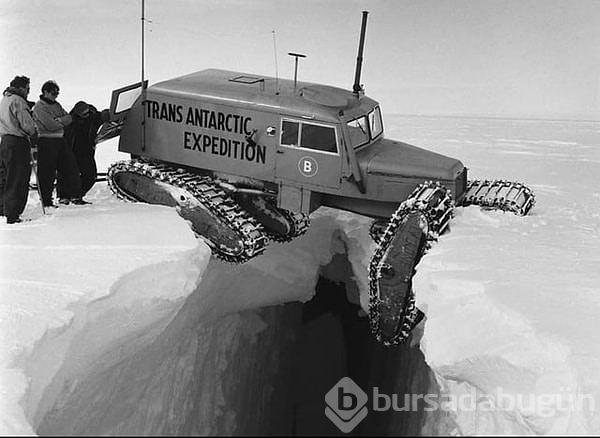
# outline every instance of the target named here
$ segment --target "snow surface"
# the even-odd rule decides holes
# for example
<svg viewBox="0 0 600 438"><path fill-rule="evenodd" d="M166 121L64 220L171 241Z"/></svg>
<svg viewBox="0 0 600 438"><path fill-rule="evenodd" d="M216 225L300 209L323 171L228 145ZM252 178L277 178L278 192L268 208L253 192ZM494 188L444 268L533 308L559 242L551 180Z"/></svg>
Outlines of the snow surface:
<svg viewBox="0 0 600 438"><path fill-rule="evenodd" d="M238 267L211 260L208 247L195 238L186 223L171 208L118 202L104 184L97 184L89 196L93 205L61 207L42 217L36 193L32 191L24 217L33 220L17 225L0 224L1 269L0 322L0 434L34 434L45 416L45 431L68 430L74 433L154 433L167 430L158 421L175 423L188 402L180 382L166 389L174 369L191 372L192 356L211 364L204 375L194 377L205 389L196 405L227 412L224 372L231 352L246 345L239 332L250 339L265 328L266 321L255 310L274 304L311 299L320 269L337 253L347 251L366 310L366 265L374 247L367 234L368 218L323 208L314 214L310 232L288 245L273 244L263 256ZM595 329L600 307L600 269L600 136L594 123L582 122L400 117L386 117L386 136L459 158L470 168L470 177L522 180L535 190L538 204L526 218L471 207L457 210L450 232L441 237L419 264L414 284L418 305L428 316L421 330L421 348L443 394L456 396L476 390L479 402L502 387L503 394L588 394L600 402L600 339ZM592 409L558 411L547 417L534 410L517 409L457 411L450 423L425 425L423 429L440 433L600 434L600 421ZM81 410L80 417L94 420L86 394L112 407L102 417L111 428L100 426L91 431L62 423L57 411ZM231 412L226 423L200 422L193 429L200 433L230 433L239 419ZM100 168L118 158L115 141L98 146ZM180 354L182 334L192 332L194 345Z"/></svg>
<svg viewBox="0 0 600 438"><path fill-rule="evenodd" d="M600 401L600 337L595 330L600 309L600 155L598 126L594 123L568 123L556 121L508 121L443 119L435 121L416 122L406 140L417 142L424 132L427 138L422 144L460 158L471 170L471 177L505 178L527 182L537 194L537 206L526 218L474 208L458 209L449 233L443 236L420 263L414 285L418 305L429 315L421 344L427 361L445 390L457 394L475 389L480 394L494 394L501 387L504 394L561 398L565 408L549 403L554 409L553 415L527 410L507 410L491 420L489 414L463 412L458 419L463 434L492 433L580 434L600 432L599 418L587 409L584 400ZM566 403L581 399L584 409L566 409Z"/></svg>

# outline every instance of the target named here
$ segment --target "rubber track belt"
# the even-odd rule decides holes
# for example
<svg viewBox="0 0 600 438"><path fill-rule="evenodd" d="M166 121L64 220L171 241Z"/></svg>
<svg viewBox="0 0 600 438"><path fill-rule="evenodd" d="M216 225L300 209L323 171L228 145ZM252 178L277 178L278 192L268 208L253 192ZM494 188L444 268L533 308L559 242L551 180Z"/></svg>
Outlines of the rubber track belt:
<svg viewBox="0 0 600 438"><path fill-rule="evenodd" d="M426 182L417 187L408 199L399 206L387 225L381 220L374 221L370 229L371 237L379 243L369 264L369 316L372 331L378 340L388 346L399 344L407 340L413 328L425 316L416 306L411 284L415 266L430 246L445 229L452 215L454 203L449 192L438 183ZM503 180L474 180L469 182L466 190L458 205L462 206L477 205L481 207L515 213L522 216L528 214L535 204L535 196L531 189L522 183ZM397 276L395 292L390 286L395 283L392 274ZM396 263L390 263L386 258L397 257ZM401 250L389 248L393 245L401 245ZM412 253L413 260L408 259Z"/></svg>
<svg viewBox="0 0 600 438"><path fill-rule="evenodd" d="M121 172L130 172L147 177L186 191L198 201L215 217L240 236L243 251L239 254L233 255L220 248L219 242L213 242L205 236L201 236L211 248L215 256L225 261L233 263L243 263L260 254L265 250L268 240L262 226L253 218L241 209L219 185L215 183L211 177L197 175L183 169L162 164L139 160L118 161L110 167L107 173L107 181L112 191L120 198L127 201L139 201L137 199L120 188L115 181L115 176Z"/></svg>
<svg viewBox="0 0 600 438"><path fill-rule="evenodd" d="M496 209L514 213L521 216L526 215L532 209L535 204L535 197L531 189L522 183L503 180L474 180L468 182L467 189L458 206L478 205L484 208Z"/></svg>
<svg viewBox="0 0 600 438"><path fill-rule="evenodd" d="M405 341L410 335L412 329L424 315L416 308L412 285L412 279L415 267L429 247L446 228L452 215L454 204L449 191L438 182L425 182L416 188L408 199L401 204L391 218L378 244L369 264L369 318L372 331L377 340L388 346L396 345Z"/></svg>
<svg viewBox="0 0 600 438"><path fill-rule="evenodd" d="M308 215L301 213L297 213L287 210L278 208L274 206L278 211L284 215L287 221L291 224L292 232L285 236L281 236L271 233L267 230L266 231L270 239L274 241L282 243L286 243L291 241L296 238L304 234L310 226L310 220Z"/></svg>

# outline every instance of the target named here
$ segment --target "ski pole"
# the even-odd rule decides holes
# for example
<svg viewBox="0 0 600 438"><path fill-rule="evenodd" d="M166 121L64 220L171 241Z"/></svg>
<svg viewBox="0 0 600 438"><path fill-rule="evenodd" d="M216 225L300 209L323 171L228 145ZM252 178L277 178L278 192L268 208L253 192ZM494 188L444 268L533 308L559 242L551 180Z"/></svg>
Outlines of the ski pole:
<svg viewBox="0 0 600 438"><path fill-rule="evenodd" d="M39 182L37 167L37 160L35 156L34 149L37 149L37 145L33 145L31 140L29 137L28 139L30 146L31 164L35 179L37 192L40 200L41 209L44 216L46 213L42 197L41 190Z"/></svg>

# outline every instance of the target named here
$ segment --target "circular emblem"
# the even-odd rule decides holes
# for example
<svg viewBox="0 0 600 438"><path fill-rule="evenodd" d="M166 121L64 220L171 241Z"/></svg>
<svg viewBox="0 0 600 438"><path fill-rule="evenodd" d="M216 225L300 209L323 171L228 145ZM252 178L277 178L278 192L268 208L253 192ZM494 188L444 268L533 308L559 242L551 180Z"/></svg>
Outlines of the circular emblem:
<svg viewBox="0 0 600 438"><path fill-rule="evenodd" d="M312 177L316 175L318 170L318 164L316 160L308 156L306 156L301 158L298 164L298 168L301 174L307 177Z"/></svg>

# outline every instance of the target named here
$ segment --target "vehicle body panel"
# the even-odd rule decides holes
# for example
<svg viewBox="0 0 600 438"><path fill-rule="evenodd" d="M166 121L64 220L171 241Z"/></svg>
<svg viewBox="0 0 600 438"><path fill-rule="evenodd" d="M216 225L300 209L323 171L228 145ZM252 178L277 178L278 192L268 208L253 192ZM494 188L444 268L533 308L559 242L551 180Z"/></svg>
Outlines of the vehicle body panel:
<svg viewBox="0 0 600 438"><path fill-rule="evenodd" d="M233 181L245 178L277 192L279 205L289 209L309 213L321 204L378 217L386 217L422 182L430 180L440 181L448 187L456 197L461 197L466 179L466 170L460 161L404 143L385 139L382 122L377 138L371 138L366 145L356 144L357 127L363 129L357 121L379 109L377 102L361 94L329 86L265 77L230 71L209 69L156 84L145 90L145 113L142 114L142 96L136 100L125 118L119 145L120 151L214 174ZM123 119L124 110L117 114Z"/></svg>

